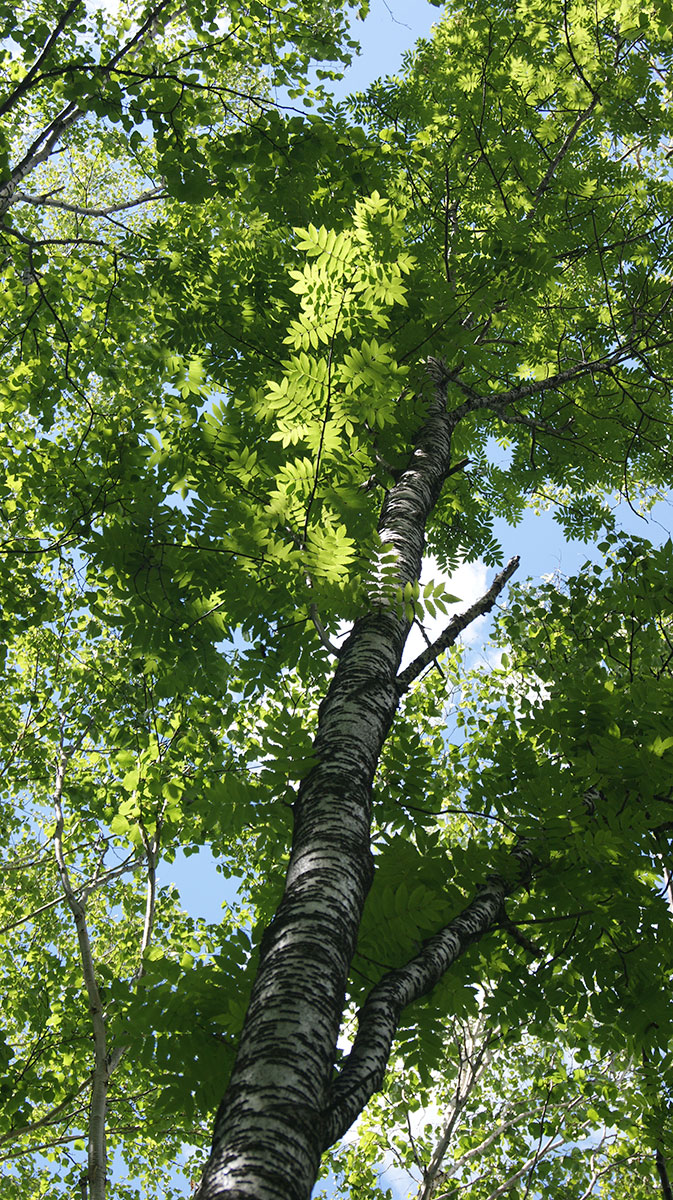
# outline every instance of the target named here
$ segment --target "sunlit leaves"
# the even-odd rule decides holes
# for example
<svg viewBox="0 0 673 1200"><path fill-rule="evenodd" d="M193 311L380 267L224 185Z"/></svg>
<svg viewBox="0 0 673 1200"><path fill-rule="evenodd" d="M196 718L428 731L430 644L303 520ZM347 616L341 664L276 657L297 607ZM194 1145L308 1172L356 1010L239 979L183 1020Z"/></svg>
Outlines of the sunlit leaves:
<svg viewBox="0 0 673 1200"><path fill-rule="evenodd" d="M306 70L310 56L347 57L340 3L230 4L225 35L216 7L190 4L111 63L133 31L93 10L74 16L34 91L17 92L7 128L15 165L29 128L50 124L65 101L82 106L51 159L28 170L6 217L2 547L7 561L0 614L6 651L0 711L7 767L3 832L10 884L3 901L8 1057L2 1119L28 1151L37 1139L16 1129L66 1100L66 1075L86 1087L91 1050L80 968L53 861L54 765L68 748L65 845L89 912L116 1046L128 1046L114 1097L144 1129L141 1150L125 1149L137 1170L200 1134L205 1109L217 1105L245 1010L252 941L272 915L284 882L296 785L311 769L315 714L346 627L360 617L445 620L455 599L444 583L400 582L398 552L376 534L382 499L413 460L414 439L433 399L425 364L429 354L444 360L454 462L426 530L411 531L450 570L462 560L498 560L493 518L517 521L528 503L556 505L566 533L586 539L612 524L610 492L653 495L670 483L671 278L670 5L616 0L555 6L542 0L454 5L399 78L377 84L351 108L288 116L270 103L276 84L311 102ZM610 573L588 569L570 584L512 596L494 669L466 677L457 652L412 691L393 724L373 786L375 880L367 902L349 996L354 1003L389 966L400 966L496 872L505 878L519 837L535 844L534 877L507 902L507 916L529 941L516 941L504 920L403 1022L399 1045L419 1089L438 1088L447 1009L542 1031L561 1012L573 1039L668 1052L670 932L658 874L670 802L670 553L607 541ZM153 945L139 962L153 860L203 846L216 847L224 874L240 876L248 908L226 916L220 933L184 916L175 896L159 891ZM13 23L9 85L25 74L58 15L49 3ZM580 1086L546 1051L531 1056L526 1078L500 1074L503 1089ZM500 1177L536 1136L531 1118L493 1160ZM597 1096L571 1131L571 1143L612 1113L596 1078ZM461 1134L460 1153L477 1148L487 1119L481 1111ZM540 1167L537 1190L561 1188L562 1171ZM40 1171L16 1195L39 1195ZM355 1181L370 1186L371 1154ZM78 1187L70 1164L61 1186Z"/></svg>

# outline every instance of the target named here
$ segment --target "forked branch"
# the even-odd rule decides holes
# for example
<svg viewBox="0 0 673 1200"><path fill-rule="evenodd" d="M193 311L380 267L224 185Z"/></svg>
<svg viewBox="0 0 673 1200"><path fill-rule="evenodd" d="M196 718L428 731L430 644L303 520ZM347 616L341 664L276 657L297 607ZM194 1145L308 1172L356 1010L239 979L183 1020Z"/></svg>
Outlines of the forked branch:
<svg viewBox="0 0 673 1200"><path fill-rule="evenodd" d="M382 1086L392 1044L404 1008L431 990L466 949L494 927L501 915L506 896L517 890L530 875L535 860L531 851L521 844L513 853L517 868L516 882L509 881L493 873L472 901L443 929L425 942L420 952L403 967L387 973L371 991L358 1015L358 1031L351 1051L332 1085L326 1113L323 1144L326 1149L345 1133L374 1093Z"/></svg>

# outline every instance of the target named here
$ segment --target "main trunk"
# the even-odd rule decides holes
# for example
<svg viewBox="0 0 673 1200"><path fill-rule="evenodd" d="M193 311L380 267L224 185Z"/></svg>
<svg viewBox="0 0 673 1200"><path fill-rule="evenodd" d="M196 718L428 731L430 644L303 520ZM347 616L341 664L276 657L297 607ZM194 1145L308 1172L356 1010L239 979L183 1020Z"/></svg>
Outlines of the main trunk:
<svg viewBox="0 0 673 1200"><path fill-rule="evenodd" d="M283 899L262 940L260 961L232 1077L217 1115L212 1152L197 1195L199 1200L307 1200L314 1184L324 1141L325 1103L343 1009L346 982L373 868L370 846L371 787L381 750L400 699L395 680L409 625L390 607L373 611L355 623L320 711L314 750L317 763L301 785L297 799L291 856ZM436 502L450 464L451 425L442 392L419 435L408 466L386 499L378 529L383 542L393 544L397 553L400 585L419 576L427 517Z"/></svg>

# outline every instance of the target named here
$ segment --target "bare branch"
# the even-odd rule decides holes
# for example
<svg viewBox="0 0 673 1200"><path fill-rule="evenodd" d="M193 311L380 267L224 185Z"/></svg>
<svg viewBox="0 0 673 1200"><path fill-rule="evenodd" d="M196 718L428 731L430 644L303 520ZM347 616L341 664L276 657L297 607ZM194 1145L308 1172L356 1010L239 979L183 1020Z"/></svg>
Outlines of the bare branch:
<svg viewBox="0 0 673 1200"><path fill-rule="evenodd" d="M556 1140L552 1135L545 1145L536 1150L523 1164L521 1168L507 1177L503 1183L489 1193L487 1200L496 1200L504 1193L510 1190L513 1184L517 1182L544 1157L563 1145L563 1138L557 1136Z"/></svg>
<svg viewBox="0 0 673 1200"><path fill-rule="evenodd" d="M504 914L501 923L502 927L509 933L513 940L530 954L535 957L542 958L546 956L547 951L539 946L519 930L520 929Z"/></svg>
<svg viewBox="0 0 673 1200"><path fill-rule="evenodd" d="M13 169L9 180L0 185L0 216L4 215L10 206L17 188L24 178L50 157L58 142L71 125L83 115L83 111L74 104L68 104L37 137L19 164Z"/></svg>
<svg viewBox="0 0 673 1200"><path fill-rule="evenodd" d="M72 888L72 894L85 900L91 893L110 880L129 871L137 870L144 860L129 857L120 865L82 884ZM12 922L0 928L0 936L25 923L33 920L42 913L62 903L69 903L68 896L63 894L47 902Z"/></svg>
<svg viewBox="0 0 673 1200"><path fill-rule="evenodd" d="M482 409L491 409L497 412L509 404L558 388L571 380L588 374L611 371L613 367L623 362L632 352L630 343L625 343L616 351L593 360L583 360L564 370L543 380L534 380L502 392L481 396L466 384L454 375L450 377L468 397L467 401L457 409L452 411L451 416L455 421L474 411Z"/></svg>
<svg viewBox="0 0 673 1200"><path fill-rule="evenodd" d="M578 62L573 49L568 19L568 7L567 0L563 0L563 17L566 43L569 55L580 78L589 92L593 97L597 97L597 93Z"/></svg>
<svg viewBox="0 0 673 1200"><path fill-rule="evenodd" d="M445 164L445 197L444 206L445 212L444 235L444 262L446 279L449 285L454 286L450 267L450 261L452 241L457 231L458 200L450 201L450 192L449 169Z"/></svg>
<svg viewBox="0 0 673 1200"><path fill-rule="evenodd" d="M404 670L398 674L396 682L398 691L400 695L407 691L412 682L444 651L455 642L460 633L478 617L490 612L498 596L519 565L520 560L517 556L511 559L506 566L496 577L487 592L464 612L453 617L441 635L432 643Z"/></svg>
<svg viewBox="0 0 673 1200"><path fill-rule="evenodd" d="M481 1156L509 1130L515 1128L523 1122L531 1120L539 1115L539 1104L534 1107L521 1109L517 1112L513 1107L507 1107L501 1110L501 1119L482 1140L454 1160L444 1175L445 1180L451 1178L461 1171L464 1166L474 1159ZM569 1113L581 1103L583 1097L579 1097L573 1100L555 1106L556 1110L565 1113ZM530 1166L531 1158L524 1166L523 1174ZM538 1156L543 1157L545 1153L549 1153L549 1148L540 1155L538 1146Z"/></svg>
<svg viewBox="0 0 673 1200"><path fill-rule="evenodd" d="M21 192L15 192L11 200L12 205L21 202L27 203L38 207L50 207L60 209L80 216L101 217L127 210L150 201L164 198L167 194L163 188L149 189L131 200L103 207L86 207L64 201L52 199L50 195L32 195Z"/></svg>

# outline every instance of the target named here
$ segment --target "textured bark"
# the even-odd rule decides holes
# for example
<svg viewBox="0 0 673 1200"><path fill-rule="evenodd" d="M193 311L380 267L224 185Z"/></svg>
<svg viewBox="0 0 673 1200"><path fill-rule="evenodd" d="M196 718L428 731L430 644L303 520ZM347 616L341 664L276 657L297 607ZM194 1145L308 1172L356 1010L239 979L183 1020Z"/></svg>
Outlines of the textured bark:
<svg viewBox="0 0 673 1200"><path fill-rule="evenodd" d="M388 973L373 989L359 1013L357 1034L352 1049L331 1089L327 1122L325 1126L325 1149L345 1133L373 1094L382 1086L393 1040L403 1011L411 1003L429 992L464 951L492 928L499 919L506 896L518 888L528 875L533 864L533 856L526 848L515 851L517 878L511 882L496 874L490 877L473 901L442 930L425 942L420 952L403 967Z"/></svg>
<svg viewBox="0 0 673 1200"><path fill-rule="evenodd" d="M370 846L371 788L381 751L400 700L399 663L410 624L372 596L372 611L356 622L342 650L333 680L321 705L314 749L316 764L301 785L296 802L292 848L284 894L276 914L262 940L260 962L232 1076L216 1118L211 1155L197 1194L198 1200L308 1200L324 1148L348 1127L374 1089L369 1075L360 1090L350 1085L355 1071L346 1072L347 1096L334 1090L331 1083L348 973L373 869ZM419 579L427 521L451 468L451 436L460 414L446 412L446 376L440 364L429 364L437 385L435 398L404 471L386 497L378 527L381 542L395 547L399 586ZM426 949L428 964L415 975L409 995L427 990L461 949L492 923L501 907L504 884L498 883L489 897L480 897L463 917L462 931L441 934ZM378 1031L376 1077L382 1076L394 1030L388 994L372 1002L372 1026L382 1017L384 1034ZM361 1037L352 1057L357 1062L363 1042Z"/></svg>
<svg viewBox="0 0 673 1200"><path fill-rule="evenodd" d="M314 750L317 764L303 782L297 798L292 849L283 900L262 941L260 963L232 1077L216 1119L212 1152L198 1194L199 1200L229 1197L275 1200L303 1200L310 1195L326 1136L325 1113L350 963L373 870L370 846L371 788L380 753L399 702L396 678L409 624L390 608L376 608L357 622L343 648L330 688L321 706ZM419 578L426 523L450 468L452 422L446 411L446 392L440 383L435 402L418 437L408 465L386 498L379 525L380 540L395 547L400 587Z"/></svg>

